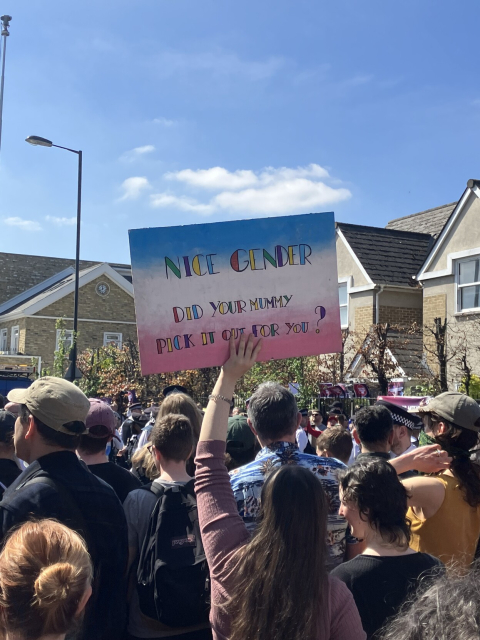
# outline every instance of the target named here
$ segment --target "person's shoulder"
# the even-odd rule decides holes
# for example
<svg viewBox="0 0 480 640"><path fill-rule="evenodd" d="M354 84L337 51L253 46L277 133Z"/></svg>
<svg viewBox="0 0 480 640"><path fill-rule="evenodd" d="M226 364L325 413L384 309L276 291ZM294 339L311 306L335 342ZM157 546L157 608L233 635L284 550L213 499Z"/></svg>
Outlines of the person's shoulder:
<svg viewBox="0 0 480 640"><path fill-rule="evenodd" d="M418 552L418 556L424 564L428 567L435 568L444 569L444 563L437 557L427 553L422 552Z"/></svg>
<svg viewBox="0 0 480 640"><path fill-rule="evenodd" d="M303 453L298 453L298 463L303 466L307 466L315 470L315 469L336 472L347 468L345 464L335 458L316 456L318 455Z"/></svg>
<svg viewBox="0 0 480 640"><path fill-rule="evenodd" d="M353 602L352 594L346 583L339 576L335 575L331 572L328 577L330 601L332 610L341 609L347 602Z"/></svg>
<svg viewBox="0 0 480 640"><path fill-rule="evenodd" d="M254 460L248 463L229 472L230 479L232 484L240 482L244 482L246 480L255 478L253 477L260 472L262 467L262 460Z"/></svg>
<svg viewBox="0 0 480 640"><path fill-rule="evenodd" d="M150 485L145 485L147 486L137 488L129 492L123 504L123 507L126 513L130 512L134 509L138 510L144 504L153 504L157 499L154 493L150 489Z"/></svg>
<svg viewBox="0 0 480 640"><path fill-rule="evenodd" d="M330 573L330 575L344 582L359 574L364 572L372 563L368 562L369 559L361 554L352 559L342 563L334 568Z"/></svg>

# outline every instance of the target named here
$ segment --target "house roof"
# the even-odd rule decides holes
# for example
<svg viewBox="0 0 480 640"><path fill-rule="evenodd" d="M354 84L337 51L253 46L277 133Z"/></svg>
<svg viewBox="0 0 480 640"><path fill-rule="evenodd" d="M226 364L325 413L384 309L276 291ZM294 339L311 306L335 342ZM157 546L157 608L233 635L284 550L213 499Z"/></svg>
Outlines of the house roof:
<svg viewBox="0 0 480 640"><path fill-rule="evenodd" d="M12 305L6 303L0 307L0 317L1 321L34 314L74 291L75 283L75 273L67 269L61 279L52 282L53 278L46 280L43 288L39 285L31 289L33 295L29 296L27 290L25 297L19 296L11 301ZM79 288L102 275L106 276L126 292L133 297L133 285L107 263L100 263L82 270L79 274Z"/></svg>
<svg viewBox="0 0 480 640"><path fill-rule="evenodd" d="M12 253L0 252L0 304L6 302L32 288L55 276L66 269L75 265L75 260L42 256L36 256ZM120 264L111 264L112 268L119 272L125 279L132 282L130 265ZM100 261L88 261L80 260L80 270L100 263Z"/></svg>
<svg viewBox="0 0 480 640"><path fill-rule="evenodd" d="M387 229L391 229L428 234L436 239L442 231L456 206L457 202L437 207L396 219L390 221L386 226Z"/></svg>
<svg viewBox="0 0 480 640"><path fill-rule="evenodd" d="M425 259L433 243L432 237L427 234L342 223L337 223L337 227L367 273L372 282L376 284L382 284L414 287L418 284L414 279Z"/></svg>
<svg viewBox="0 0 480 640"><path fill-rule="evenodd" d="M404 377L415 379L424 377L428 370L425 361L423 350L423 338L421 333L406 336L398 332L392 332L390 336L390 351Z"/></svg>

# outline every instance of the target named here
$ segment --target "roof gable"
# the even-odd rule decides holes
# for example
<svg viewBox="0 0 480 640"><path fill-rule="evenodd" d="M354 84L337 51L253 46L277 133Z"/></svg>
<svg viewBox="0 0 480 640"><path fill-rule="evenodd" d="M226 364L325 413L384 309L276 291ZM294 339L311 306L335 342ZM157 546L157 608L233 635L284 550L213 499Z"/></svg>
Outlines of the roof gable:
<svg viewBox="0 0 480 640"><path fill-rule="evenodd" d="M74 291L75 287L75 273L67 274L62 280L56 282L33 297L25 301L6 313L0 314L1 321L23 316L29 316L35 314L56 302ZM79 273L79 286L80 288L102 275L107 277L133 298L133 288L132 284L119 274L107 263L101 263L83 270Z"/></svg>
<svg viewBox="0 0 480 640"><path fill-rule="evenodd" d="M428 273L438 255L450 236L451 232L455 229L456 224L459 219L475 197L480 199L480 180L468 180L466 188L443 229L427 256L421 267L417 276L417 280L425 280L434 277L439 277L445 275L451 275L453 272L453 260L462 256L458 254L450 254L447 258L447 264L446 269L440 270L433 273ZM460 254L466 253L461 250ZM466 251L467 255L470 252Z"/></svg>
<svg viewBox="0 0 480 640"><path fill-rule="evenodd" d="M368 276L371 282L379 284L414 287L418 284L414 279L433 243L431 235L397 230L348 224L338 222L337 226Z"/></svg>

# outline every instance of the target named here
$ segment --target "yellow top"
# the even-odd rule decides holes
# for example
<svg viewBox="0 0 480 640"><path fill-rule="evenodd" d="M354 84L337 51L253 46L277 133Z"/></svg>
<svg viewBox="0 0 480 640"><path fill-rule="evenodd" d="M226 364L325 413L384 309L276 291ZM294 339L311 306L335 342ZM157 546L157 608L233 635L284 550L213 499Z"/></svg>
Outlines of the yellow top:
<svg viewBox="0 0 480 640"><path fill-rule="evenodd" d="M412 537L410 546L416 551L425 552L437 557L446 564L452 561L464 568L468 567L474 559L477 544L480 534L480 507L472 508L465 500L457 478L444 474L439 474L438 479L445 487L445 497L443 503L435 514L426 520L420 520L410 507L406 515L411 521L411 527Z"/></svg>

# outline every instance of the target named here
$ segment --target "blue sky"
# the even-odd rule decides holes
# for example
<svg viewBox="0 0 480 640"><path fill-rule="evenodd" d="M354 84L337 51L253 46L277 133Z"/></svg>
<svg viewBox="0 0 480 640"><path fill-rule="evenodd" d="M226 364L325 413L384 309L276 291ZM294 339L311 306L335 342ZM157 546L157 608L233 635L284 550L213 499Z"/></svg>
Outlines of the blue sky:
<svg viewBox="0 0 480 640"><path fill-rule="evenodd" d="M479 6L472 1L457 3L410 0L394 4L380 1L252 0L82 0L81 4L60 0L1 0L0 11L13 15L8 43L0 175L0 251L67 257L75 254L76 156L57 149L35 148L24 143L26 135L40 135L84 152L82 259L129 262L127 229L334 210L338 221L384 226L391 219L459 199L468 178L480 177L478 154L480 127L480 89L478 85L478 30L474 17Z"/></svg>

